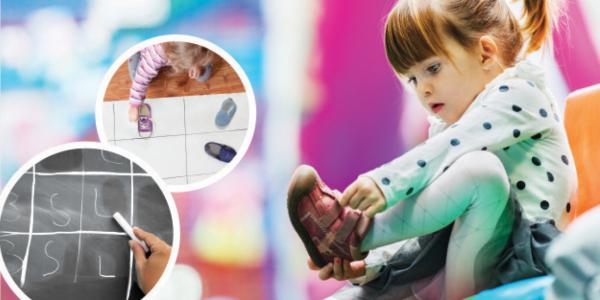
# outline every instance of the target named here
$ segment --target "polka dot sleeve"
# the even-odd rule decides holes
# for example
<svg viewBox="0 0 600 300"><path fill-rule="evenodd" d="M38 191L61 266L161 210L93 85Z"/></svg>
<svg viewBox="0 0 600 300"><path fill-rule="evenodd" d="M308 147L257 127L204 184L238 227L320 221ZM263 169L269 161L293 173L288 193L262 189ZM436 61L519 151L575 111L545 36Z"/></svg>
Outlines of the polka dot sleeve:
<svg viewBox="0 0 600 300"><path fill-rule="evenodd" d="M468 152L475 151L497 151L528 139L536 139L543 138L545 132L551 130L556 121L553 113L552 102L532 82L517 78L513 78L499 82L493 86L486 88L475 100L459 121L398 158L376 169L364 174L374 180L383 192L387 201L388 207L420 191L434 179L442 173L458 158Z"/></svg>

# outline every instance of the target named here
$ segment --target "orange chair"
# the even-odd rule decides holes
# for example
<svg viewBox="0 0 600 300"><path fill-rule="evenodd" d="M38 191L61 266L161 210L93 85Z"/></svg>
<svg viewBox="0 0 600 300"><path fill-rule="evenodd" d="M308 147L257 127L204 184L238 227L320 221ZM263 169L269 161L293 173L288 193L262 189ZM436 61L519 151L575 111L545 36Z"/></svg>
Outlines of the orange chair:
<svg viewBox="0 0 600 300"><path fill-rule="evenodd" d="M567 98L565 114L565 126L570 146L573 153L578 179L578 190L573 203L573 213L571 214L570 221L582 214L591 208L600 204L600 84L576 91L570 94Z"/></svg>

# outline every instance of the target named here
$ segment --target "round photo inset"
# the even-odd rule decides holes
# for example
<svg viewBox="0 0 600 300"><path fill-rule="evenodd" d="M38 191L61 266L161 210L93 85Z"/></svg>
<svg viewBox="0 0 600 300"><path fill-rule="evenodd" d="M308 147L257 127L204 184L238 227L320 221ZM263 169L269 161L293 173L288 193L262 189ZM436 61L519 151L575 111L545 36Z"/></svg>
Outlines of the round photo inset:
<svg viewBox="0 0 600 300"><path fill-rule="evenodd" d="M166 182L172 192L183 192L198 189L218 180L232 170L239 162L247 150L253 136L256 119L256 106L253 91L246 75L237 62L223 50L210 42L195 37L180 35L168 35L147 40L131 48L115 61L106 75L98 96L96 112L96 121L100 140L130 151L150 164Z"/></svg>
<svg viewBox="0 0 600 300"><path fill-rule="evenodd" d="M0 200L0 267L2 275L12 289L20 298L41 299L140 299L154 291L173 268L179 244L179 221L172 197L159 177L142 162L128 158L124 151L113 146L96 143L73 143L53 148L37 156L22 167L11 179L2 192ZM136 265L144 265L140 270Z"/></svg>

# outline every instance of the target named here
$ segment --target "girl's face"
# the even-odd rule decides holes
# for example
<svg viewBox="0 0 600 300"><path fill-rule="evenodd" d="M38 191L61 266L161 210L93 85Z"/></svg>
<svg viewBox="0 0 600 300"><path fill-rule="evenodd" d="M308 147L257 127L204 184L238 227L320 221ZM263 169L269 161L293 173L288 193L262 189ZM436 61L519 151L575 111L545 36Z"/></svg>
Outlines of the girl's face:
<svg viewBox="0 0 600 300"><path fill-rule="evenodd" d="M452 58L451 62L447 57L433 56L412 66L405 75L409 85L413 87L422 105L433 114L439 117L448 125L457 122L479 93L484 89L485 85L497 75L491 77L488 71L484 70L481 56L478 51L467 52L464 48L449 40L446 44L448 52Z"/></svg>

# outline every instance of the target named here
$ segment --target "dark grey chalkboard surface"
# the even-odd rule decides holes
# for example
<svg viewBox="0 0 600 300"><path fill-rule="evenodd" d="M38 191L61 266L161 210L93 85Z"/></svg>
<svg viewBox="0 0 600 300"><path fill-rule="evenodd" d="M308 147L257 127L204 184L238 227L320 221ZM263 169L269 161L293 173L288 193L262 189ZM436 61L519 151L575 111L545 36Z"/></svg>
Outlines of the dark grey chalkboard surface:
<svg viewBox="0 0 600 300"><path fill-rule="evenodd" d="M133 259L128 246L129 239L112 217L113 212L120 212L132 226L137 226L155 234L169 244L173 242L173 220L165 197L155 181L139 166L121 155L108 151L93 149L77 149L64 151L48 157L33 166L16 182L4 204L0 218L0 251L7 269L14 281L26 295L33 299L141 299L143 295L137 285Z"/></svg>

